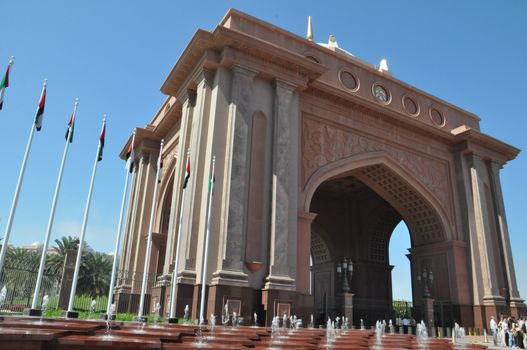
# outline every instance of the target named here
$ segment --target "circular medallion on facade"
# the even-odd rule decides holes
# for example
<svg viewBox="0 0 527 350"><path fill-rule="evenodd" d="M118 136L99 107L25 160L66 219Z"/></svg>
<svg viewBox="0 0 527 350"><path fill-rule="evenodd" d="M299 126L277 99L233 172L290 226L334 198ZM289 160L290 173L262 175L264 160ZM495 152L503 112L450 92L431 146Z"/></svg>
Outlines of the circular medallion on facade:
<svg viewBox="0 0 527 350"><path fill-rule="evenodd" d="M391 95L387 89L383 86L377 83L375 83L372 87L372 91L374 96L377 100L378 101L383 104L389 104L391 101Z"/></svg>
<svg viewBox="0 0 527 350"><path fill-rule="evenodd" d="M413 98L408 96L409 95L404 95L402 99L402 103L404 108L407 113L414 117L418 115L420 111L419 105L418 104Z"/></svg>
<svg viewBox="0 0 527 350"><path fill-rule="evenodd" d="M339 72L339 80L340 82L345 88L354 92L358 90L360 85L359 82L358 78L355 77L352 73L347 70L344 69Z"/></svg>
<svg viewBox="0 0 527 350"><path fill-rule="evenodd" d="M431 107L429 111L429 113L432 123L438 126L442 126L441 127L445 125L446 121L443 115L440 111L433 107Z"/></svg>

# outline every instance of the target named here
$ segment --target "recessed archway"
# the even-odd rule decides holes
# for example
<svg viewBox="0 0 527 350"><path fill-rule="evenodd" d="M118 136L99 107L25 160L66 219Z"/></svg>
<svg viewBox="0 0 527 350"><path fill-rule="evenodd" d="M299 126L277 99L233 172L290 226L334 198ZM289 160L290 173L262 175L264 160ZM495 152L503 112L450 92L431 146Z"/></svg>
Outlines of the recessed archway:
<svg viewBox="0 0 527 350"><path fill-rule="evenodd" d="M385 157L376 157L375 161L362 159L354 164L349 159L347 164L328 170L311 196L309 211L317 214L312 226L312 237L311 254L315 256L321 240L326 250L325 256L330 257L331 261L325 263L324 268L317 266L317 257L314 258L314 297L315 305L327 304L328 314L334 316L339 314L338 294L344 291L344 282L336 271L337 264L345 259L353 261L354 267L353 277L349 282L350 292L354 294L354 323L358 324L361 318L371 324L377 319L387 319L394 318L392 307L392 267L389 260L389 242L395 227L403 220L407 224L410 234L412 248L433 245L445 241L447 236L446 226L439 212L427 198L430 194L411 177ZM320 283L330 283L331 287L323 290L331 296L326 300L318 300L322 297L316 293ZM325 273L321 279L315 276ZM421 297L419 293L412 294Z"/></svg>

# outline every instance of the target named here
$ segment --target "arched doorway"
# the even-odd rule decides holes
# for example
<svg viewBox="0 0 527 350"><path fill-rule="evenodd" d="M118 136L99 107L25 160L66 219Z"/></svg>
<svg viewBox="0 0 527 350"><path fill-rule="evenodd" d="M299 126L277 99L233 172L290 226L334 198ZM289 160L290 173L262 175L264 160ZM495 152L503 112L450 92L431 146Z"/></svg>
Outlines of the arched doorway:
<svg viewBox="0 0 527 350"><path fill-rule="evenodd" d="M389 260L389 242L395 228L403 219L409 229L411 242L410 258L413 303L418 306L413 316L417 319L423 317L423 289L416 276L425 270L434 271L436 283L431 286L433 297L439 300L451 300L449 285L449 273L452 269L445 260L447 255L428 249L445 243L448 238L448 227L430 193L402 169L385 157L373 157L369 159L362 157L360 161L351 159L338 165L328 165L325 174L320 176L309 202L309 212L317 214L311 226L311 253L314 258L314 312L320 313L320 306L325 304L327 316L334 317L344 313L341 295L349 290L353 295L353 324L358 325L361 318L369 326L379 319L395 319L392 304L392 267ZM345 261L353 261L353 272L351 280L347 280L337 269ZM322 263L317 262L317 256L324 256L326 260ZM322 292L326 293L326 300L321 299ZM325 250L324 254L319 253L321 245ZM330 284L321 288L320 284Z"/></svg>

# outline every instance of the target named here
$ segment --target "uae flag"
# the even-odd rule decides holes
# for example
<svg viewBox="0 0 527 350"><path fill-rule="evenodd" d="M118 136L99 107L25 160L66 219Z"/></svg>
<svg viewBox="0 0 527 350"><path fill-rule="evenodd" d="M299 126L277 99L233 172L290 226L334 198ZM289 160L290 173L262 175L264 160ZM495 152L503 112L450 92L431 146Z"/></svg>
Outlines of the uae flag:
<svg viewBox="0 0 527 350"><path fill-rule="evenodd" d="M105 140L106 122L104 119L103 123L103 127L100 134L99 141L98 156L97 160L100 161L103 159L103 152Z"/></svg>
<svg viewBox="0 0 527 350"><path fill-rule="evenodd" d="M133 142L134 144L134 138L132 138L132 141L129 146L126 155L126 166L130 173L133 173L134 163L135 155L134 151L134 147Z"/></svg>
<svg viewBox="0 0 527 350"><path fill-rule="evenodd" d="M163 162L162 156L161 152L160 152L157 164L157 182L160 183L161 181L162 174Z"/></svg>
<svg viewBox="0 0 527 350"><path fill-rule="evenodd" d="M3 103L4 94L6 89L9 85L9 76L10 68L12 63L10 62L7 67L5 74L2 79L0 83L0 110L2 109Z"/></svg>
<svg viewBox="0 0 527 350"><path fill-rule="evenodd" d="M65 138L65 139L71 143L72 143L74 134L75 115L76 114L75 110L74 110L71 115L68 123L68 127L66 131Z"/></svg>
<svg viewBox="0 0 527 350"><path fill-rule="evenodd" d="M44 83L43 89L40 97L36 114L34 123L37 131L40 131L42 127L42 123L44 115L45 104L46 98L46 83Z"/></svg>
<svg viewBox="0 0 527 350"><path fill-rule="evenodd" d="M186 166L185 179L184 177L183 189L185 189L188 183L190 176L190 157L188 157Z"/></svg>

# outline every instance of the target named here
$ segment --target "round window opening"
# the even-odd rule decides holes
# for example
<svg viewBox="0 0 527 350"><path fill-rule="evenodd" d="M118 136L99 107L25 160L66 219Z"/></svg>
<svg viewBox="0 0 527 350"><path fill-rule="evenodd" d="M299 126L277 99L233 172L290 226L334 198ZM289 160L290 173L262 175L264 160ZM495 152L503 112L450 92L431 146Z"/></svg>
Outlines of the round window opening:
<svg viewBox="0 0 527 350"><path fill-rule="evenodd" d="M430 116L433 123L438 126L442 126L445 124L445 120L444 117L441 112L434 108L431 108L430 112Z"/></svg>
<svg viewBox="0 0 527 350"><path fill-rule="evenodd" d="M408 96L404 96L403 99L403 106L406 111L407 112L411 115L413 116L417 116L419 113L419 107L416 101L412 98Z"/></svg>
<svg viewBox="0 0 527 350"><path fill-rule="evenodd" d="M376 84L375 83L372 90L375 97L378 101L384 104L388 104L390 102L391 98L390 94L387 89L380 85Z"/></svg>
<svg viewBox="0 0 527 350"><path fill-rule="evenodd" d="M340 81L344 87L350 90L354 90L354 91L358 89L358 82L354 75L347 71L342 71L339 73L339 77Z"/></svg>

